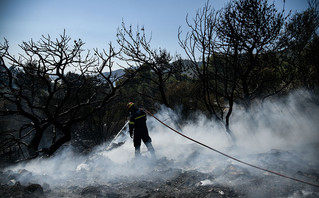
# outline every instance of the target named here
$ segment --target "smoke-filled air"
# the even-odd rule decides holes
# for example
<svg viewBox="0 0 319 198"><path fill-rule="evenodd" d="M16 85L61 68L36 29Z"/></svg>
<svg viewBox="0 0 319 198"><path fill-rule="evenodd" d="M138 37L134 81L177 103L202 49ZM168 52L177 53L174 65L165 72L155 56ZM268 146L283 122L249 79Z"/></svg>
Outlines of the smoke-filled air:
<svg viewBox="0 0 319 198"><path fill-rule="evenodd" d="M126 128L120 132L116 138L97 147L86 155L79 154L71 147L66 147L48 159L40 158L5 169L19 174L17 180L23 184L36 183L49 186L53 189L91 186L98 185L109 185L121 183L127 185L132 182L142 179L163 181L172 179L182 172L196 171L205 175L202 179L196 177L198 185L204 185L219 184L229 186L239 186L253 179L264 184L251 190L252 196L258 194L264 196L263 192L268 192L267 188L274 190L286 185L299 186L297 182L261 171L237 162L191 141L174 132L150 116L148 116L147 123L156 153L156 159L152 159L143 143L141 149L142 159L137 161L134 157L134 150L132 141ZM318 174L319 161L318 157L319 139L319 106L313 103L313 99L310 93L300 90L281 98L269 99L263 102L255 102L249 112L239 106L235 106L236 110L232 118L232 128L233 136L228 135L221 125L199 113L195 115L193 120L179 127L174 120L178 120L179 116L177 112L163 108L155 116L171 127L194 139L219 151L249 163L314 183L318 183L318 177L306 177L313 171ZM298 195L318 195L318 190L303 184L300 191L300 187L296 188L296 192L304 192ZM267 185L269 177L275 180L277 188ZM118 146L111 148L111 143Z"/></svg>
<svg viewBox="0 0 319 198"><path fill-rule="evenodd" d="M319 0L239 0L137 1L129 0L107 1L28 1L0 0L0 25L0 197L51 198L61 197L80 198L151 198L162 197L191 198L195 197L304 198L319 197Z"/></svg>

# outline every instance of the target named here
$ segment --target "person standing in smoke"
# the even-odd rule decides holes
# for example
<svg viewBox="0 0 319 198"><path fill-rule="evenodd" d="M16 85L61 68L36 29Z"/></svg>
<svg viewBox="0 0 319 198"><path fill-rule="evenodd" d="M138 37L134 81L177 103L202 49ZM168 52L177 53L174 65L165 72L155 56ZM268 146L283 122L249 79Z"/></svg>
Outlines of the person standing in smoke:
<svg viewBox="0 0 319 198"><path fill-rule="evenodd" d="M152 145L152 141L148 133L148 129L146 123L146 113L142 110L139 108L137 108L133 102L128 102L127 107L130 113L129 129L130 137L133 138L134 145L135 149L135 157L139 157L141 155L140 152L141 141L142 139L144 143L153 157L155 157L155 151Z"/></svg>

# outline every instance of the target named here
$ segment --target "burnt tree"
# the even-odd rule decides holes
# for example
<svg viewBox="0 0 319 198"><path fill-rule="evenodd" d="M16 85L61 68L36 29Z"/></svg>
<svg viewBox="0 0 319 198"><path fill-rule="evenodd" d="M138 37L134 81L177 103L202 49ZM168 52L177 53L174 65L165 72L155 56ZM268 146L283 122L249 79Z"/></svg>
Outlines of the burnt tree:
<svg viewBox="0 0 319 198"><path fill-rule="evenodd" d="M181 71L181 65L175 64L169 64L173 58L165 49L152 49L150 44L151 42L151 36L149 39L146 35L144 27L141 28L137 27L136 32L131 26L127 27L123 21L122 26L118 29L117 36L117 42L121 47L122 51L121 55L121 59L131 66L141 70L149 69L152 72L148 73L151 75L144 75L141 72L142 77L151 83L155 84L159 93L158 96L149 94L145 92L141 92L140 94L150 98L155 101L158 101L162 103L167 107L171 107L168 100L166 92L166 85L170 77L175 73ZM155 90L150 90L153 92Z"/></svg>
<svg viewBox="0 0 319 198"><path fill-rule="evenodd" d="M59 38L53 39L49 36L44 36L37 42L32 41L27 42L23 42L20 46L24 53L17 57L9 53L9 49L8 40L0 45L1 78L2 76L0 94L1 100L5 100L8 104L6 108L2 108L0 114L2 117L14 115L23 122L10 127L10 133L5 134L0 145L1 149L10 146L17 145L26 147L30 157L39 155L39 151L43 151L46 155L51 155L64 144L71 140L71 128L76 124L83 121L98 111L111 101L117 95L117 91L126 84L129 78L123 79L115 85L118 81L120 77L114 76L112 72L113 60L118 54L110 43L108 51L99 52L96 48L93 55L88 51L82 50L84 43L81 39L72 41L64 32ZM51 143L40 149L39 146L45 134L53 132ZM57 130L61 135L57 136ZM74 73L70 72L75 69Z"/></svg>
<svg viewBox="0 0 319 198"><path fill-rule="evenodd" d="M318 38L319 16L319 12L318 7L319 5L317 0L312 0L314 1L309 1L309 5L308 9L300 13L297 13L292 16L286 26L285 36L283 40L285 47L286 47L284 51L287 55L286 60L292 67L296 68L296 72L294 76L294 82L293 84L295 88L302 87L311 90L318 86L318 80L318 62L316 59L319 57L315 54L318 52Z"/></svg>
<svg viewBox="0 0 319 198"><path fill-rule="evenodd" d="M259 1L255 0L233 0L221 11L218 29L218 38L222 41L223 45L228 46L227 54L231 59L233 72L236 74L236 92L246 108L249 108L251 102L254 98L279 92L289 85L290 81L282 81L284 78L284 73L276 53L280 50L279 46L279 42L281 38L285 22L288 16L284 15L284 9L279 12L276 8L274 3L269 4L267 0L263 0ZM281 84L283 86L277 86Z"/></svg>
<svg viewBox="0 0 319 198"><path fill-rule="evenodd" d="M219 12L214 10L207 2L205 6L197 11L195 17L190 21L187 15L186 20L189 31L183 36L182 28L179 29L178 35L179 43L187 55L191 63L189 67L194 73L195 77L200 83L200 91L202 100L209 114L225 126L228 133L231 133L229 126L229 118L232 110L234 99L234 86L235 88L234 80L236 77L229 68L229 63L222 52L224 48L217 36L218 26L218 20Z"/></svg>

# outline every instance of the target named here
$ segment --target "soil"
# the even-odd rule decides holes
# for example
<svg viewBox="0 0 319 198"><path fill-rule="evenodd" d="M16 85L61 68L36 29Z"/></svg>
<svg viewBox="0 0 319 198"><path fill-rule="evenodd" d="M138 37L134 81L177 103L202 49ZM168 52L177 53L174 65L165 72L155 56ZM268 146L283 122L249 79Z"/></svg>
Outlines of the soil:
<svg viewBox="0 0 319 198"><path fill-rule="evenodd" d="M134 197L138 198L147 197L175 197L179 198L196 197L234 197L269 198L267 197L312 198L319 197L319 188L258 170L252 169L247 166L227 160L222 165L218 164L212 171L203 171L199 169L193 169L184 167L179 169L179 163L165 158L154 160L146 158L131 162L127 165L133 170L143 172L144 168L150 169L143 174L135 174L131 175L121 174L113 176L112 173L99 172L100 180L92 181L89 182L89 178L94 174L90 168L90 162L98 162L93 160L89 160L82 164L82 169L71 172L71 177L69 176L62 181L58 185L42 182L49 178L57 175L37 175L25 169L19 169L17 172L10 169L0 169L0 197L25 198L40 198L44 197L51 198L62 197L75 198L79 197L88 198L121 198ZM280 170L294 174L290 176L314 183L319 185L319 169L317 163L313 164L302 160L292 152L274 150L270 152L252 156L251 157L268 169L275 170ZM149 160L150 163L140 164L141 160ZM103 167L95 166L92 170L99 169L104 170ZM196 152L194 152L192 158L196 157ZM294 159L295 163L290 160ZM59 174L63 174L62 170Z"/></svg>
<svg viewBox="0 0 319 198"><path fill-rule="evenodd" d="M135 177L120 177L115 180L108 181L104 184L98 184L83 186L71 185L50 187L50 184L32 184L22 185L17 181L18 175L10 171L0 172L1 180L0 193L0 197L14 197L29 198L33 197L38 198L46 197L50 198L61 197L77 198L75 197L94 198L119 198L134 197L138 198L147 197L209 197L292 197L290 198L299 197L312 198L319 197L319 188L292 181L273 175L264 173L252 174L244 167L232 164L230 164L221 171L205 173L194 170L188 170L165 168L160 170L158 166L154 166L153 176L146 175ZM310 177L318 182L319 180L319 173L314 169L312 172L296 172L299 177L305 175L309 178ZM30 176L33 174L25 170L21 170L19 174Z"/></svg>

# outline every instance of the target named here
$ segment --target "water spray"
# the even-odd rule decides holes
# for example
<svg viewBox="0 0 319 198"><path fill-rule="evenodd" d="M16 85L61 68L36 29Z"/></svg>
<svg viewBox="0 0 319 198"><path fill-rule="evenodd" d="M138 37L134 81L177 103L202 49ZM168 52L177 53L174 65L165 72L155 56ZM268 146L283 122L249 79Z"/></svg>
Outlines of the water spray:
<svg viewBox="0 0 319 198"><path fill-rule="evenodd" d="M110 143L106 149L106 151L108 151L112 149L114 143L122 132L126 127L128 125L129 121L130 120L128 120L117 134Z"/></svg>

